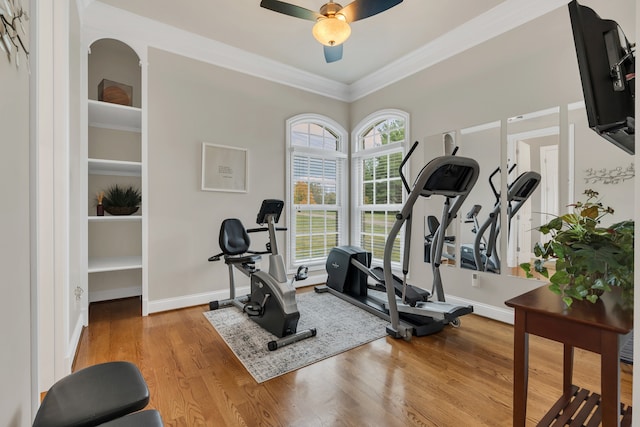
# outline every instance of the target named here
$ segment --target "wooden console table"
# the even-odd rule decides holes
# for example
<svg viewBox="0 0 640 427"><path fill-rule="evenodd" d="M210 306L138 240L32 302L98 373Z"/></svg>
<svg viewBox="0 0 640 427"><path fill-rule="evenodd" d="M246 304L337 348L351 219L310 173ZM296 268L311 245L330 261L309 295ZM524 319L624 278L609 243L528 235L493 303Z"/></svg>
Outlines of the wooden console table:
<svg viewBox="0 0 640 427"><path fill-rule="evenodd" d="M561 396L537 426L559 425L596 426L602 422L603 427L631 425L631 407L620 406L619 365L620 338L630 332L633 326L633 308L623 305L620 288L607 293L595 304L585 301L575 301L568 310L560 298L544 286L508 300L504 304L515 309L514 344L513 427L525 426L526 418L528 375L528 335L532 334L564 343L563 370L563 388ZM572 384L574 346L601 354L601 396Z"/></svg>

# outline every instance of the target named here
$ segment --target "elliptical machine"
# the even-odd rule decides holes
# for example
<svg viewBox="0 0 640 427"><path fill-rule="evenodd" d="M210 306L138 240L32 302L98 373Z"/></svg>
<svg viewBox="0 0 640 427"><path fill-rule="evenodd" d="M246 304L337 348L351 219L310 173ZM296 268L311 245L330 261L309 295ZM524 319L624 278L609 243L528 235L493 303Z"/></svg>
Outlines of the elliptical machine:
<svg viewBox="0 0 640 427"><path fill-rule="evenodd" d="M285 202L278 200L268 199L263 201L256 220L259 225L267 224L267 227L245 229L240 220L235 218L225 219L222 223L219 236L219 244L222 252L209 258L208 261L219 261L222 257L229 270L230 288L230 299L209 302L210 310L233 306L240 309L263 328L280 339L267 342L268 349L272 351L282 347L316 335L316 328L297 331L297 325L300 316L295 299L294 281L307 279L307 268L303 266L299 267L291 282L288 282L283 258L278 251L276 232L287 228L276 228L276 224L279 220ZM250 294L237 297L234 276L234 267L251 279ZM250 242L249 233L262 232L269 232L269 241L266 246L267 250L258 252L249 250ZM260 260L262 254L269 254L269 271L265 272L256 268L256 262Z"/></svg>
<svg viewBox="0 0 640 427"><path fill-rule="evenodd" d="M494 208L483 223L479 224L477 216L480 209L480 205L475 205L467 215L467 219L471 216L474 223L475 240L473 245L461 245L461 268L500 273L501 263L497 246L497 241L501 228L500 219L501 207L501 196L493 181L493 177L501 171L498 166L489 177L489 183L495 198ZM507 234L511 231L511 220L535 191L541 180L541 175L534 171L527 171L520 174L507 188ZM516 168L515 163L509 170L509 174ZM485 236L488 230L488 237Z"/></svg>
<svg viewBox="0 0 640 427"><path fill-rule="evenodd" d="M399 166L400 177L408 194L406 202L399 213L386 241L382 268L370 268L371 253L354 246L343 246L332 249L327 259L326 268L328 274L327 285L316 287L316 292L329 292L390 322L386 332L393 337L410 340L413 335L420 336L432 334L440 331L448 324L459 326L459 317L474 312L471 305L454 305L446 302L439 269L446 237L445 232L478 179L479 165L475 160L451 155L438 157L430 161L421 171L412 187L408 184L402 171L405 164L417 146L417 141ZM406 283L409 262L412 210L419 197L445 196L440 224L431 242L431 254L433 277L432 292ZM392 272L391 261L394 242L403 226L406 238L403 255L403 278L396 277ZM368 277L375 281L374 285L368 285Z"/></svg>

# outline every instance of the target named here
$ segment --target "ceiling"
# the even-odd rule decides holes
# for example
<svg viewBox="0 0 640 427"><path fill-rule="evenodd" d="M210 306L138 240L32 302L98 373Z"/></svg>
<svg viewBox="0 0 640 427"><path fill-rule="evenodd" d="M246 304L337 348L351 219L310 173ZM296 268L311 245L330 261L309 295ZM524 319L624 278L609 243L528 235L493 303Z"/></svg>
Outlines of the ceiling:
<svg viewBox="0 0 640 427"><path fill-rule="evenodd" d="M164 0L135 1L127 0L85 0L85 5L100 2L234 47L345 85L350 85L393 64L401 63L426 46L459 42L462 46L441 46L440 51L457 53L470 46L469 40L477 38L480 42L567 3L561 0L473 0L407 0L380 14L351 24L352 34L345 43L343 60L328 65L324 59L322 46L311 35L313 22L277 13L260 7L259 0L190 0L186 1ZM293 4L316 11L322 6L324 0L291 0ZM342 2L343 7L350 3ZM455 33L458 37L451 37Z"/></svg>

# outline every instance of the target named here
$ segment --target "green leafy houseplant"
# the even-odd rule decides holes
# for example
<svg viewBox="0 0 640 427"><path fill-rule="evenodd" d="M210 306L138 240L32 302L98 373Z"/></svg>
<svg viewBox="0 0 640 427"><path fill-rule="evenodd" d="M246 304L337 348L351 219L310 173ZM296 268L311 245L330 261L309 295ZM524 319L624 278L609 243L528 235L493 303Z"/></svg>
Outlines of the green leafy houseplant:
<svg viewBox="0 0 640 427"><path fill-rule="evenodd" d="M619 222L607 227L600 227L601 219L615 211L611 208L603 206L598 200L598 192L585 189L586 201L573 203L574 212L562 215L537 228L542 234L550 236L550 240L542 244L538 242L534 247L535 260L533 264L525 263L520 265L528 277L532 277L532 269L550 280L549 289L562 296L564 302L569 308L574 300L586 300L595 303L604 292L609 291L615 286L621 287L626 301L633 302L634 249L634 220L628 220ZM555 260L555 272L550 278L546 263L551 260Z"/></svg>
<svg viewBox="0 0 640 427"><path fill-rule="evenodd" d="M105 191L102 199L102 203L106 211L113 215L128 215L137 211L140 203L141 203L141 195L140 190L132 186L122 187L116 184L110 187Z"/></svg>

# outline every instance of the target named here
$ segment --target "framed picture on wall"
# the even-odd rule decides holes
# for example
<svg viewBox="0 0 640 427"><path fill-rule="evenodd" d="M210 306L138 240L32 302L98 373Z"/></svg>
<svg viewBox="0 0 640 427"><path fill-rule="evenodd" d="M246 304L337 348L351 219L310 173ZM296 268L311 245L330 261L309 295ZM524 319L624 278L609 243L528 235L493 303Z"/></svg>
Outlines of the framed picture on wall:
<svg viewBox="0 0 640 427"><path fill-rule="evenodd" d="M202 175L201 190L206 191L239 192L247 192L248 176L248 151L245 149L202 142Z"/></svg>

